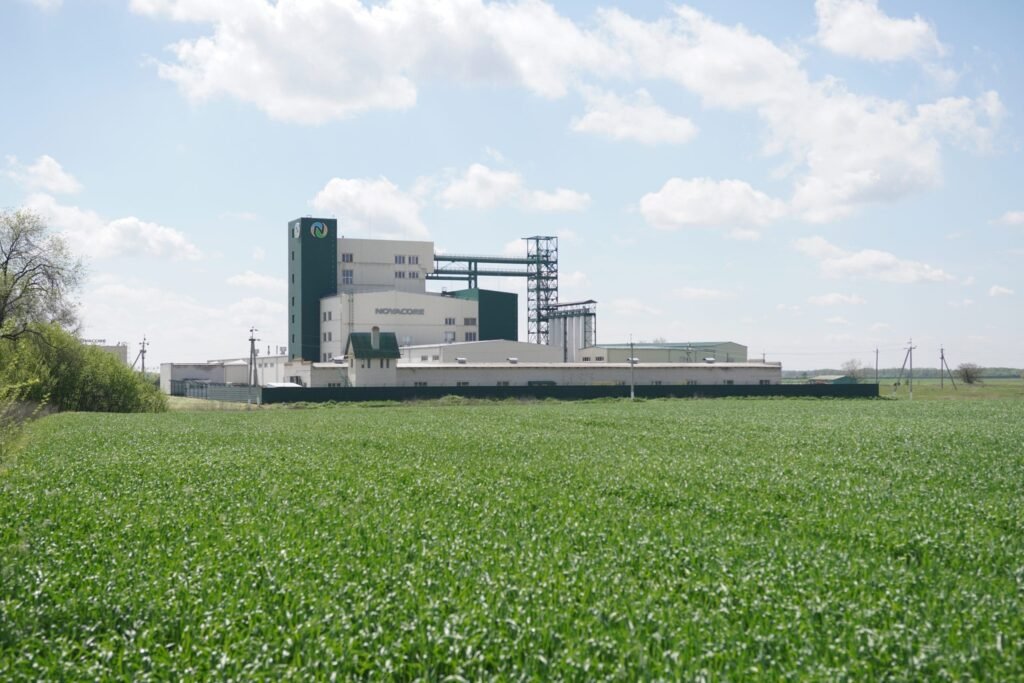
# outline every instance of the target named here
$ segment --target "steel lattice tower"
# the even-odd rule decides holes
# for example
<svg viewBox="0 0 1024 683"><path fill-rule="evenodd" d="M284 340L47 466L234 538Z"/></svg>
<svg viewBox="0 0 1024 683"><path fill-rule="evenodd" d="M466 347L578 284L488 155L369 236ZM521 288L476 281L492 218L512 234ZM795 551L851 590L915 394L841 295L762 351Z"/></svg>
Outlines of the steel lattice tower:
<svg viewBox="0 0 1024 683"><path fill-rule="evenodd" d="M558 238L554 236L536 236L525 238L527 242L528 343L549 344L549 327L550 313L553 306L558 303Z"/></svg>

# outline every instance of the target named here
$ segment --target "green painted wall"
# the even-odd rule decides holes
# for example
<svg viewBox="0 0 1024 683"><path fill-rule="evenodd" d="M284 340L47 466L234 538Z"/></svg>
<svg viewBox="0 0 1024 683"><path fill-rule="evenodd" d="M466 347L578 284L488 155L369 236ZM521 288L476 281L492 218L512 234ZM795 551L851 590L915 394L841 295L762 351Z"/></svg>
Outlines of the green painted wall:
<svg viewBox="0 0 1024 683"><path fill-rule="evenodd" d="M337 294L337 220L307 217L290 221L288 225L288 337L289 359L299 359L320 362L320 298Z"/></svg>
<svg viewBox="0 0 1024 683"><path fill-rule="evenodd" d="M466 289L451 293L456 298L478 301L478 314L479 340L501 340L518 341L518 295L514 293L479 289Z"/></svg>

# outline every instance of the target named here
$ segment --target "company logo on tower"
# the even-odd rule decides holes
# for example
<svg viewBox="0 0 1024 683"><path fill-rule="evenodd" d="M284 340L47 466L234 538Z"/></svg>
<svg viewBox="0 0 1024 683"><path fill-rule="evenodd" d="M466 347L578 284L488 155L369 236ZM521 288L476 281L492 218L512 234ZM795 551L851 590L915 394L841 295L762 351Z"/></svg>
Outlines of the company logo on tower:
<svg viewBox="0 0 1024 683"><path fill-rule="evenodd" d="M310 228L312 236L316 238L323 238L327 236L328 232L328 228L323 222L317 221L311 224Z"/></svg>

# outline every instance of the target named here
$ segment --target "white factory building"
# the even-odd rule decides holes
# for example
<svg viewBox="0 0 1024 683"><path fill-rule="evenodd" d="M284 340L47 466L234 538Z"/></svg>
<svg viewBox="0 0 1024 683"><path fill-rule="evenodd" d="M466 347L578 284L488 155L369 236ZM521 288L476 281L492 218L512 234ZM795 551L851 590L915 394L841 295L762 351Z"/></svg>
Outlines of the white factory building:
<svg viewBox="0 0 1024 683"><path fill-rule="evenodd" d="M681 385L780 384L780 364L747 362L747 347L733 342L598 344L596 337L596 301L557 302L557 238L529 237L527 257L494 257L438 255L431 241L356 239L339 236L335 219L301 218L288 223L288 353L258 357L253 370L247 358L161 365L161 389L176 394L185 383L246 384L253 371L261 386L286 384L307 387L362 387L604 385L626 384ZM513 293L479 289L476 277L500 274L527 277L530 343L518 340L518 296ZM427 279L465 282L466 288L440 292L427 291Z"/></svg>

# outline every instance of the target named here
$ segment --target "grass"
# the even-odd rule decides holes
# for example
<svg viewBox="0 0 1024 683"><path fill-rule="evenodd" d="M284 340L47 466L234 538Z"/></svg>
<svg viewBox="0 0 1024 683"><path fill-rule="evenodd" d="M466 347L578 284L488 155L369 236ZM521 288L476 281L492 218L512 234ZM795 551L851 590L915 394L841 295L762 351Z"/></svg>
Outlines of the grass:
<svg viewBox="0 0 1024 683"><path fill-rule="evenodd" d="M1024 671L1024 401L915 401L744 400L340 406L320 410L52 416L30 426L30 444L0 475L0 678L7 680L110 678L130 680L329 678L516 679L1020 680Z"/></svg>

